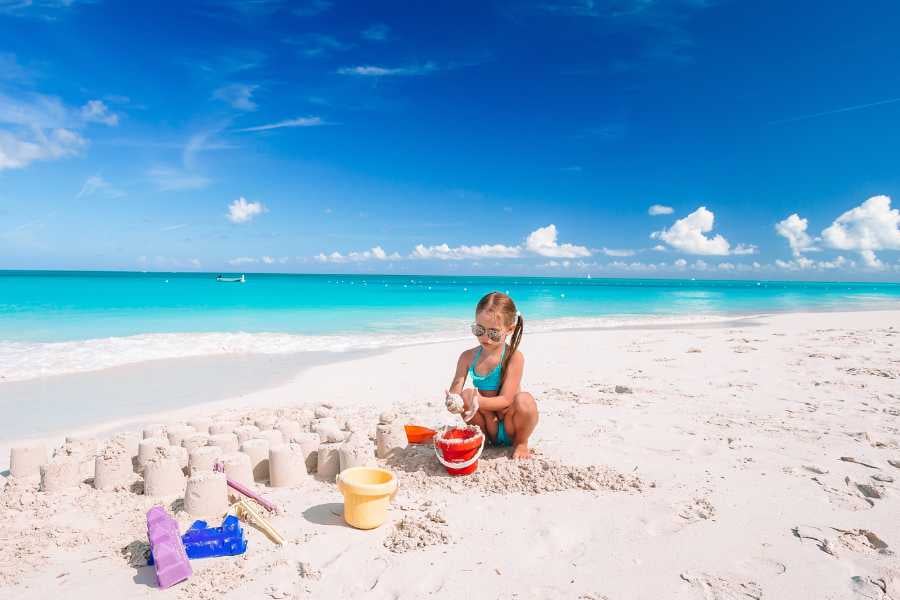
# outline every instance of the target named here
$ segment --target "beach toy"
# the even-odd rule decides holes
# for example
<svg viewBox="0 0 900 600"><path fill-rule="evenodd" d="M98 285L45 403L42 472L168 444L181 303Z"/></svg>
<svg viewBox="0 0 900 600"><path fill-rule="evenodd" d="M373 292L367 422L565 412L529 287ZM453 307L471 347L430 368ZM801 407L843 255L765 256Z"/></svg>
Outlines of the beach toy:
<svg viewBox="0 0 900 600"><path fill-rule="evenodd" d="M204 520L196 520L181 538L186 554L189 559L239 555L245 553L247 546L247 541L244 537L244 532L237 517L233 515L228 515L220 527L210 527ZM147 565L154 565L153 557L151 552Z"/></svg>
<svg viewBox="0 0 900 600"><path fill-rule="evenodd" d="M467 475L473 473L476 469L485 444L485 436L479 427L468 425L446 427L437 432L434 439L434 446L437 459L447 470L450 475Z"/></svg>
<svg viewBox="0 0 900 600"><path fill-rule="evenodd" d="M437 431L423 426L404 424L404 427L407 439L410 444L422 444L427 443L432 440Z"/></svg>
<svg viewBox="0 0 900 600"><path fill-rule="evenodd" d="M277 512L278 510L276 505L259 494L251 490L245 486L237 482L233 481L226 476L226 484L241 494L252 499L271 512ZM224 472L224 466L220 463L216 463L214 470L218 472Z"/></svg>
<svg viewBox="0 0 900 600"><path fill-rule="evenodd" d="M232 505L238 517L262 531L270 540L279 545L283 545L285 542L284 538L278 533L245 498Z"/></svg>
<svg viewBox="0 0 900 600"><path fill-rule="evenodd" d="M391 471L385 469L373 467L355 467L344 470L337 475L337 485L344 497L344 519L351 526L360 529L374 529L383 524L387 516L387 509L390 501L398 486L397 479Z"/></svg>
<svg viewBox="0 0 900 600"><path fill-rule="evenodd" d="M147 512L147 529L150 548L159 587L165 589L192 576L192 570L179 532L177 523L166 511L162 506L155 506Z"/></svg>

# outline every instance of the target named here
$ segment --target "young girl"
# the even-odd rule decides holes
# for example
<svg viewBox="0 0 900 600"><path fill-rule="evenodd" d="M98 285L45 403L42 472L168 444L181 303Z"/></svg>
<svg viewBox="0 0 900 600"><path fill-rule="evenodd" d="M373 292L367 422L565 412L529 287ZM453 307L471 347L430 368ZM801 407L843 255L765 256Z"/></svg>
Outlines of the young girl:
<svg viewBox="0 0 900 600"><path fill-rule="evenodd" d="M522 338L524 321L511 298L504 293L494 292L483 297L477 304L472 331L480 345L465 351L460 355L447 397L448 409L452 409L456 399L461 395L463 402L463 418L471 424L478 425L494 445L513 447L512 457L517 459L530 457L528 441L539 419L536 403L532 394L519 390L524 364L524 357L517 349ZM475 388L463 388L470 373ZM512 336L508 346L506 339Z"/></svg>

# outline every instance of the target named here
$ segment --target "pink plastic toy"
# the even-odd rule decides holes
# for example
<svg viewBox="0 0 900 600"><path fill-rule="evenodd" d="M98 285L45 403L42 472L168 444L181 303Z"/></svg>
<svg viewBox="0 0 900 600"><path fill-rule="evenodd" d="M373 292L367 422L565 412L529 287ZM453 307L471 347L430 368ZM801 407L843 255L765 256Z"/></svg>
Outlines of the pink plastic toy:
<svg viewBox="0 0 900 600"><path fill-rule="evenodd" d="M241 494L254 500L267 510L274 513L278 512L276 505L262 496L251 490L245 486L226 477L227 485ZM221 462L217 462L214 466L214 471L224 472L224 467Z"/></svg>
<svg viewBox="0 0 900 600"><path fill-rule="evenodd" d="M148 539L155 567L156 574L159 587L164 589L188 578L193 574L179 531L177 523L166 511L162 506L155 506L147 512L147 523Z"/></svg>

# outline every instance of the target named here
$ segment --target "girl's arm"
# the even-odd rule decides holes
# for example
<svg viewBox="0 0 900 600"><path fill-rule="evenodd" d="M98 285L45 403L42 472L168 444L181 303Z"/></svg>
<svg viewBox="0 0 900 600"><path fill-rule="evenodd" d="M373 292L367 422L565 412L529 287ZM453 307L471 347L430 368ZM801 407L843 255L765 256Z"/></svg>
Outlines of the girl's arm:
<svg viewBox="0 0 900 600"><path fill-rule="evenodd" d="M496 412L505 410L511 405L516 394L520 391L520 387L524 366L524 357L521 352L517 351L510 359L501 389L497 396L491 397L479 395L479 406L481 410L491 411Z"/></svg>
<svg viewBox="0 0 900 600"><path fill-rule="evenodd" d="M447 393L455 394L459 394L461 393L467 377L470 351L468 350L462 353L459 358L457 363L456 370Z"/></svg>

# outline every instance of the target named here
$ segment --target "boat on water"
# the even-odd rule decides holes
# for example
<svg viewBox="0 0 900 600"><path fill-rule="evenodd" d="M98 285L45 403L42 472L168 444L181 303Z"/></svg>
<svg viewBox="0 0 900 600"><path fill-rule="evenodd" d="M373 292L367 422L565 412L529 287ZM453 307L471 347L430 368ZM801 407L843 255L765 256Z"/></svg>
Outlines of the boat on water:
<svg viewBox="0 0 900 600"><path fill-rule="evenodd" d="M216 280L218 282L231 282L244 283L246 282L245 275L241 273L240 277L226 277L222 275L217 275Z"/></svg>

